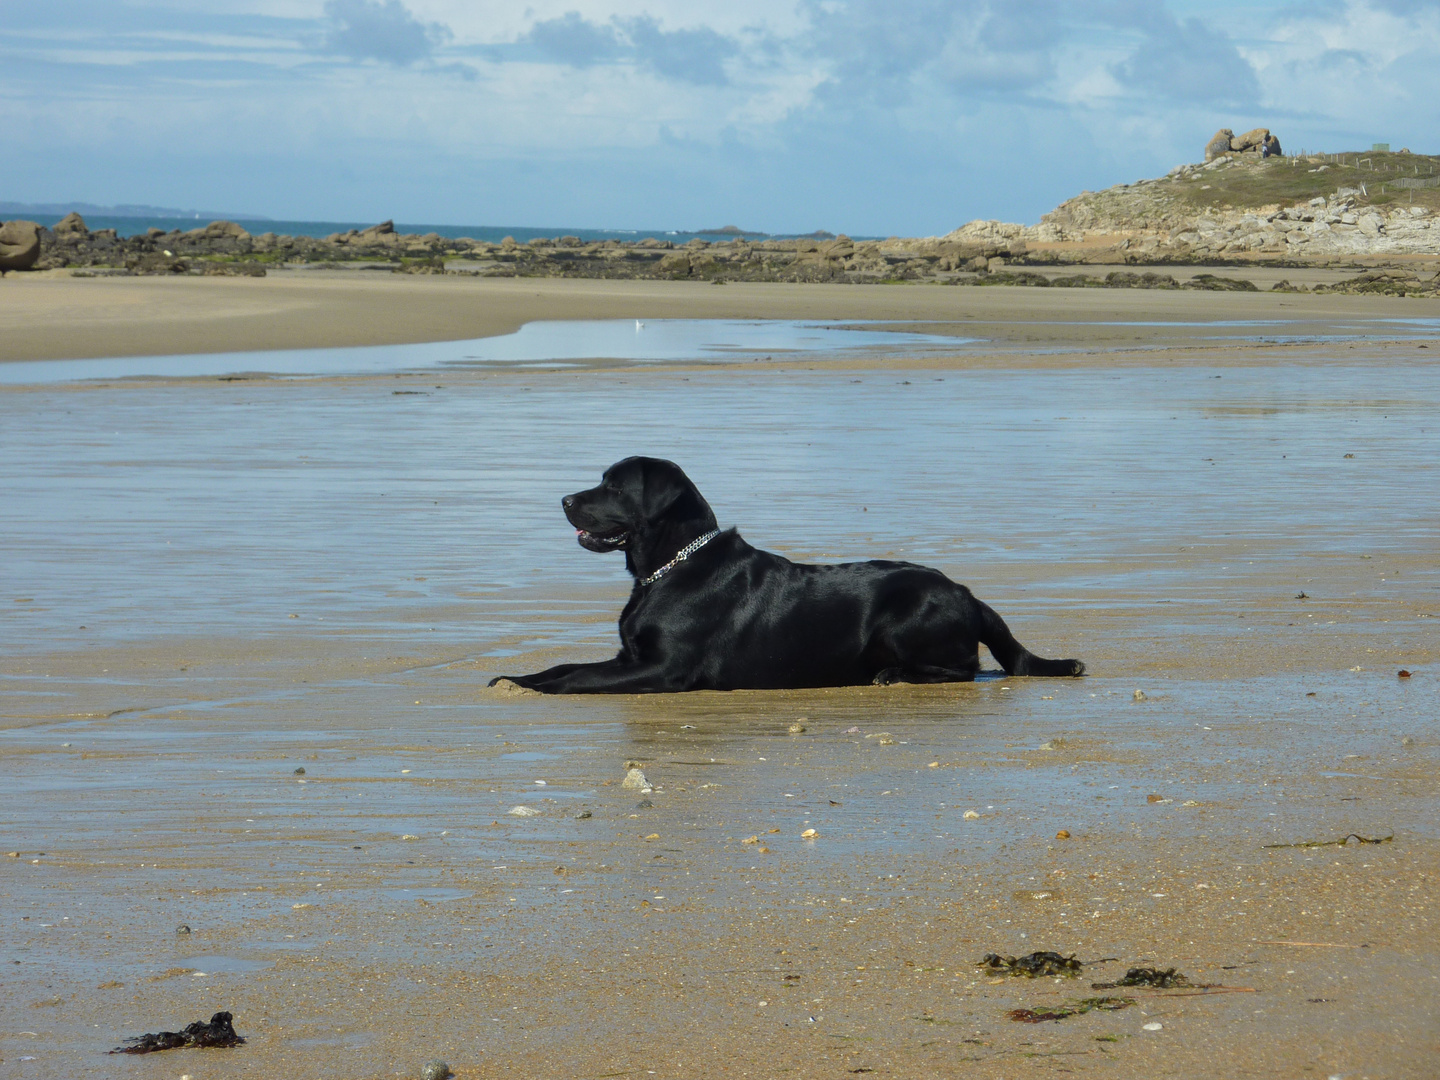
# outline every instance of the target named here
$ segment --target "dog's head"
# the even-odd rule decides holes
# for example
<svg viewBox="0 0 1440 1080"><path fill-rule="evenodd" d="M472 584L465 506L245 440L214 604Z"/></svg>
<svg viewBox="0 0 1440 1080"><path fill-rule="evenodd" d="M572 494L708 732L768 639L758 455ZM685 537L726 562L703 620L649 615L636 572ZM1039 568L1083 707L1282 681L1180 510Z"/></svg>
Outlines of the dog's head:
<svg viewBox="0 0 1440 1080"><path fill-rule="evenodd" d="M568 520L577 530L577 541L589 551L604 552L625 549L632 569L649 566L653 553L672 544L677 548L717 526L712 509L682 470L670 461L645 457L629 457L607 468L598 486L562 498L562 508Z"/></svg>

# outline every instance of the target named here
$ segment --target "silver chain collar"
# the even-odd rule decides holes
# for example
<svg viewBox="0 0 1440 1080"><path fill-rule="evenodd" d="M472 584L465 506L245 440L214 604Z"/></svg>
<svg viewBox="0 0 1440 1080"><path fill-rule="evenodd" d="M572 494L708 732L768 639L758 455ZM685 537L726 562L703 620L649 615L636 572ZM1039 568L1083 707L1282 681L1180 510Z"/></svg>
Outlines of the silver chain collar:
<svg viewBox="0 0 1440 1080"><path fill-rule="evenodd" d="M686 560L692 555L721 534L721 530L716 529L700 537L680 550L672 560L655 571L647 577L640 579L639 584L643 586L647 586L655 582L680 563Z"/></svg>

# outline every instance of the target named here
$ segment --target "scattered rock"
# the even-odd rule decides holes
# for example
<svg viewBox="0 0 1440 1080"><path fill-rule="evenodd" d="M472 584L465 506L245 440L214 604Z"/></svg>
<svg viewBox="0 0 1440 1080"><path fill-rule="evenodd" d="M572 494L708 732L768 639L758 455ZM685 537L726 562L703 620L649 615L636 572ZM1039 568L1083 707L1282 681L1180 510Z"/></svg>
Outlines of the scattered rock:
<svg viewBox="0 0 1440 1080"><path fill-rule="evenodd" d="M1061 840L1070 839L1071 835L1069 831L1064 829L1062 829L1056 832L1056 838Z"/></svg>
<svg viewBox="0 0 1440 1080"><path fill-rule="evenodd" d="M789 725L788 731L792 734L801 734L807 731L805 724L799 721L797 721Z"/></svg>
<svg viewBox="0 0 1440 1080"><path fill-rule="evenodd" d="M650 783L641 769L637 767L630 767L621 783L622 788L634 790L638 790L651 787Z"/></svg>
<svg viewBox="0 0 1440 1080"><path fill-rule="evenodd" d="M507 812L511 816L515 816L525 818L540 816L541 811L524 805L517 805Z"/></svg>
<svg viewBox="0 0 1440 1080"><path fill-rule="evenodd" d="M1145 694L1143 690L1137 689L1133 691L1133 699L1136 701L1144 701L1148 699L1147 695Z"/></svg>
<svg viewBox="0 0 1440 1080"><path fill-rule="evenodd" d="M190 935L192 932L190 926L182 924L176 928L175 933L178 935Z"/></svg>
<svg viewBox="0 0 1440 1080"><path fill-rule="evenodd" d="M435 1059L425 1063L420 1072L420 1080L448 1080L453 1074L447 1063L439 1059Z"/></svg>

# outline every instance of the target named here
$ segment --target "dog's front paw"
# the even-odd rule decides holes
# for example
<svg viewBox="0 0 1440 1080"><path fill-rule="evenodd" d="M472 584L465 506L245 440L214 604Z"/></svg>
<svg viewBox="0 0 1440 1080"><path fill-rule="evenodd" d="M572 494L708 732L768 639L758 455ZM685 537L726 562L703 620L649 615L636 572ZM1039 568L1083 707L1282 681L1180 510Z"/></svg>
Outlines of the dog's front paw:
<svg viewBox="0 0 1440 1080"><path fill-rule="evenodd" d="M540 692L521 685L509 677L499 676L491 680L486 686L500 694L508 696L534 695Z"/></svg>

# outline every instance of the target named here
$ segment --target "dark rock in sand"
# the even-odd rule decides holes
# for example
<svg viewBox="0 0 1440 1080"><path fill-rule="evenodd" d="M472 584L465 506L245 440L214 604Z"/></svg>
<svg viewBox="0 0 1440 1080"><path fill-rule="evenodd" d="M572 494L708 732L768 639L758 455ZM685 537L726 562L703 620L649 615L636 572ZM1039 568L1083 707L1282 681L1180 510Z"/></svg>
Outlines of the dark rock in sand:
<svg viewBox="0 0 1440 1080"><path fill-rule="evenodd" d="M41 226L37 223L25 220L13 220L0 224L0 271L31 269L39 259L41 247L40 236Z"/></svg>

